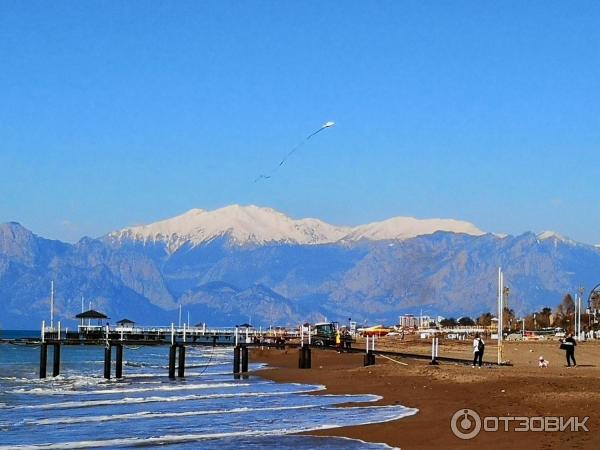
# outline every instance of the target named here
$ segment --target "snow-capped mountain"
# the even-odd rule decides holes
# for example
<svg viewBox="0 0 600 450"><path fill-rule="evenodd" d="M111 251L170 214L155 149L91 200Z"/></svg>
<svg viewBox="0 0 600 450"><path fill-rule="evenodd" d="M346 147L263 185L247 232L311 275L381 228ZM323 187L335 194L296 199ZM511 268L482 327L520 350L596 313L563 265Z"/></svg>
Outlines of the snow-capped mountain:
<svg viewBox="0 0 600 450"><path fill-rule="evenodd" d="M527 234L499 237L490 233L478 237L479 230L449 222L421 228L416 220L397 219L355 228L333 227L317 220L292 220L277 212L255 207L230 207L219 211L192 211L176 218L143 227L135 227L100 239L84 238L74 245L45 239L16 223L0 224L0 326L4 328L28 326L32 329L48 318L50 281L55 285L55 317L72 326L75 315L80 312L80 297L92 301L95 308L114 318L128 317L144 324L168 324L177 318L178 306L182 305L194 321L226 326L248 320L249 314L258 325L297 324L301 321L342 320L349 317L379 323L395 323L399 314L418 312L422 307L446 316L477 315L495 308L497 267L503 267L511 294L511 307L521 315L545 306L555 307L574 286L595 286L598 282L600 250L593 246L560 240L555 233ZM274 239L290 240L290 236L309 243L335 241L321 245L291 243L284 245L232 245L232 239L269 243ZM164 251L167 238L173 246L186 244L185 251ZM442 232L406 238L417 233L430 233L442 226L452 226L452 232ZM157 245L141 245L128 239L156 240ZM389 238L404 238L401 245L390 245ZM190 246L188 238L204 243Z"/></svg>
<svg viewBox="0 0 600 450"><path fill-rule="evenodd" d="M450 219L429 219L421 220L410 217L397 217L356 227L352 231L345 239L358 240L362 239L373 240L403 240L423 235L432 234L438 231L442 231L467 234L475 236L479 236L485 233L472 224L467 222Z"/></svg>
<svg viewBox="0 0 600 450"><path fill-rule="evenodd" d="M545 231L537 234L537 239L541 241L550 240L556 244L561 243L575 245L578 243L571 239L560 234L554 231Z"/></svg>
<svg viewBox="0 0 600 450"><path fill-rule="evenodd" d="M165 220L147 225L131 227L111 233L108 237L119 240L128 239L145 242L165 242L171 252L186 244L197 245L208 242L220 237L227 237L234 244L250 244L283 243L307 245L336 242L346 235L350 229L333 226L316 219L294 220L273 209L254 206L232 205L212 211L193 209L181 215Z"/></svg>
<svg viewBox="0 0 600 450"><path fill-rule="evenodd" d="M264 207L232 205L212 211L193 209L179 216L147 225L130 227L111 233L108 238L116 241L131 240L147 243L163 242L172 253L185 244L195 246L208 242L220 237L227 237L231 243L238 245L276 243L307 245L326 244L341 241L406 239L442 231L467 234L477 236L486 234L471 223L448 219L435 219L421 220L410 217L398 217L355 227L335 226L313 218L295 220L273 209Z"/></svg>

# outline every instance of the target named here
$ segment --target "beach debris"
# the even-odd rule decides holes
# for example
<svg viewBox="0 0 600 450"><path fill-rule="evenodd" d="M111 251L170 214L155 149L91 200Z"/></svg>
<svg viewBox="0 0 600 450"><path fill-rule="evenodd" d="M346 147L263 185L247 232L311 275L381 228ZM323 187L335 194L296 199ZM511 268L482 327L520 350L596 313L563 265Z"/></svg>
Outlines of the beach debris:
<svg viewBox="0 0 600 450"><path fill-rule="evenodd" d="M258 175L253 182L255 183L262 180L267 180L273 177L277 170L285 164L287 160L307 142L313 137L322 131L329 128L335 126L335 122L331 121L327 121L326 123L303 139L303 140L291 149L283 158L280 162L270 173Z"/></svg>

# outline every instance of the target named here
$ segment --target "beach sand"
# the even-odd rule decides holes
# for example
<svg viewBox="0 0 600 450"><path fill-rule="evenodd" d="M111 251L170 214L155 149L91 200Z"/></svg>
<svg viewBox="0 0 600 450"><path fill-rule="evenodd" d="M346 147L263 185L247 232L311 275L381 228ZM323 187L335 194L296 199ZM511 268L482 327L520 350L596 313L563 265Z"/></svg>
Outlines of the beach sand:
<svg viewBox="0 0 600 450"><path fill-rule="evenodd" d="M312 432L308 434L350 437L372 442L382 442L405 449L468 449L473 448L512 449L600 449L600 368L595 366L600 357L600 342L581 343L577 348L578 367L569 369L565 367L564 352L559 350L557 342L509 342L504 345L504 359L510 359L514 365L510 367L487 366L479 369L463 364L441 364L433 367L426 361L411 359L400 359L406 366L378 357L375 366L363 367L363 353L338 353L332 350L313 350L312 369L298 369L298 350L254 349L251 354L251 361L268 363L271 368L256 372L262 377L281 382L295 382L327 385L327 390L317 394L376 394L384 398L377 405L399 404L420 409L417 415L392 422ZM455 412L465 408L476 411L481 417L504 416L569 416L590 417L586 423L589 432L518 432L513 430L518 424L510 423L510 431L503 431L504 423L500 422L501 431L480 433L471 440L458 439L451 431L450 422ZM381 340L378 345L404 352L416 350L426 354L431 344L414 338L399 342ZM440 356L447 355L466 358L471 358L470 342L447 341L440 343ZM537 360L541 354L550 362L550 368L542 369L537 368ZM495 346L486 345L487 360L496 360Z"/></svg>

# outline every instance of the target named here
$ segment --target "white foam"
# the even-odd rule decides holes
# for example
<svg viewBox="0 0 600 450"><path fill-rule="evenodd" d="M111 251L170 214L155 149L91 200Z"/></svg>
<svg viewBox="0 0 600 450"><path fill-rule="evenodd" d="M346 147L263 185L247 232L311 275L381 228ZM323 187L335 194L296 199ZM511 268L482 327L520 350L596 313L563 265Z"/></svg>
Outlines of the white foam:
<svg viewBox="0 0 600 450"><path fill-rule="evenodd" d="M245 413L271 411L279 411L305 409L318 407L318 405L301 405L297 406L268 407L260 408L253 408L245 407L229 409L195 411L160 413L145 411L135 413L97 416L75 417L54 418L25 421L25 425L45 425L68 424L103 422L117 420L130 420L154 418L165 418L182 417L224 414Z"/></svg>
<svg viewBox="0 0 600 450"><path fill-rule="evenodd" d="M226 388L248 386L248 383L209 383L205 384L180 384L149 387L133 388L119 388L95 390L84 391L68 389L59 389L55 388L49 389L44 388L22 389L16 389L7 392L15 394L46 395L94 395L113 394L164 391L175 391L188 390L209 389Z"/></svg>
<svg viewBox="0 0 600 450"><path fill-rule="evenodd" d="M242 431L218 433L191 434L181 435L167 435L156 437L144 438L134 437L87 441L65 442L51 444L47 444L16 446L0 446L0 450L17 449L25 450L26 449L42 449L47 450L104 447L131 446L140 446L173 444L203 440L242 436L270 436L338 428L347 425L342 423L340 424L323 424L316 426L301 426L274 430L254 431ZM352 426L386 422L400 419L415 414L419 410L401 407L401 411L387 417L373 417L379 420L369 420L359 421L351 423ZM382 410L389 409L399 409L399 407L393 406L372 407Z"/></svg>
<svg viewBox="0 0 600 450"><path fill-rule="evenodd" d="M4 409L49 409L72 408L80 408L100 406L110 406L118 404L135 404L157 402L171 402L191 400L198 400L220 398L247 397L264 397L307 393L314 392L326 389L324 385L313 385L304 390L273 392L251 392L198 395L176 396L163 397L161 396L143 397L127 397L119 399L96 400L84 401L76 401L40 404L38 405L20 405L10 406Z"/></svg>

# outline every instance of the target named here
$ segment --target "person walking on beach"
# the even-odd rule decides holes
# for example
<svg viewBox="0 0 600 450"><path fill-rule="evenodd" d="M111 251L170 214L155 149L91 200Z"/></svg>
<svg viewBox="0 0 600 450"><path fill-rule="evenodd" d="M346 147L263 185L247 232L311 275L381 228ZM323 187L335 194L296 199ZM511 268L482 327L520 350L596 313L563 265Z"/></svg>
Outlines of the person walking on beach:
<svg viewBox="0 0 600 450"><path fill-rule="evenodd" d="M342 346L341 335L339 329L336 331L336 335L335 340L338 353L341 353L342 351Z"/></svg>
<svg viewBox="0 0 600 450"><path fill-rule="evenodd" d="M473 342L473 355L474 353L473 362L473 369L477 363L480 369L482 365L482 360L484 352L485 344L483 340L477 332Z"/></svg>
<svg viewBox="0 0 600 450"><path fill-rule="evenodd" d="M571 361L573 362L573 366L576 367L576 362L574 354L577 343L573 337L572 333L569 333L567 337L561 344L560 348L566 350L567 367L571 368Z"/></svg>

